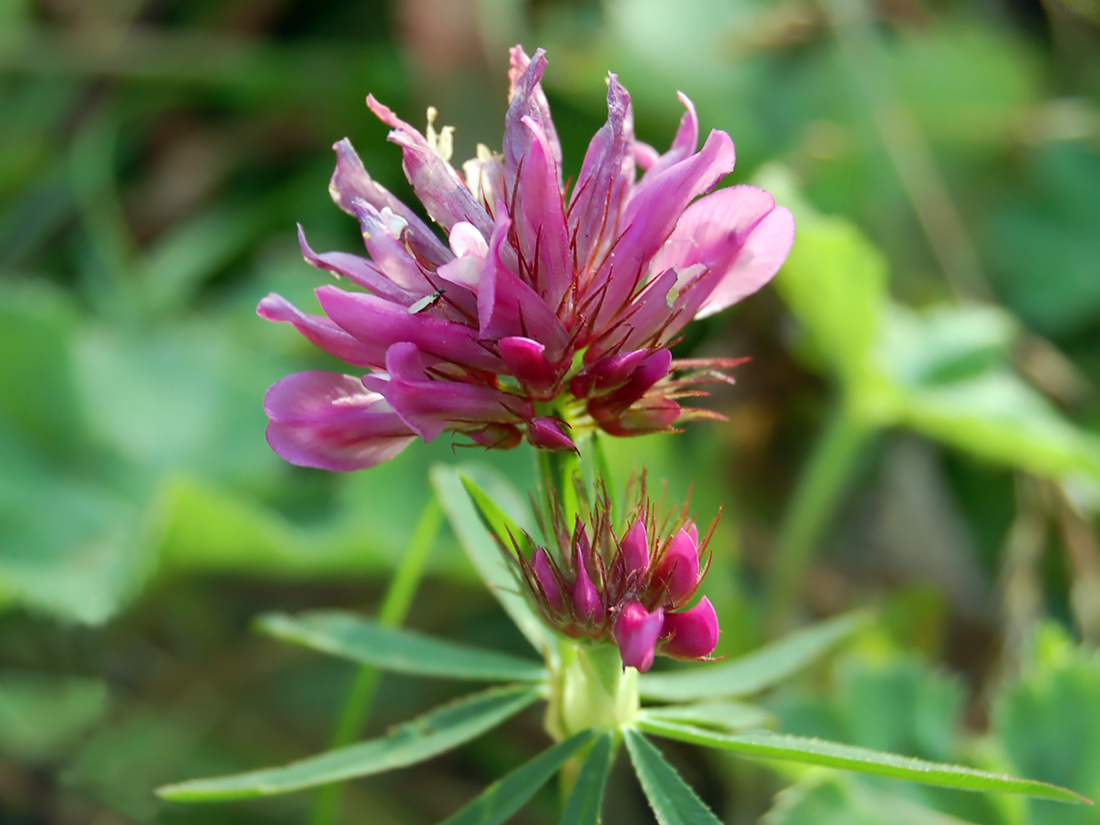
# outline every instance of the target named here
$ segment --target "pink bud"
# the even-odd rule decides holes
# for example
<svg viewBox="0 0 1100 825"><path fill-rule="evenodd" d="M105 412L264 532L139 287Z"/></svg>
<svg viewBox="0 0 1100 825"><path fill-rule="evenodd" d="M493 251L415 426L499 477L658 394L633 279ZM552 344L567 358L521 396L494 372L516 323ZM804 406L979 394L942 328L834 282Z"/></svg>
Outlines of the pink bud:
<svg viewBox="0 0 1100 825"><path fill-rule="evenodd" d="M498 343L498 351L509 372L537 397L553 397L559 373L544 355L545 345L528 338L514 336L501 339Z"/></svg>
<svg viewBox="0 0 1100 825"><path fill-rule="evenodd" d="M647 356L649 350L637 350L630 352L608 356L585 368L570 381L570 389L575 397L584 398L592 394L597 395L609 392L620 387L628 381L638 366Z"/></svg>
<svg viewBox="0 0 1100 825"><path fill-rule="evenodd" d="M508 424L490 424L480 430L467 431L466 434L475 442L489 449L511 449L519 445L523 437L522 432L515 426Z"/></svg>
<svg viewBox="0 0 1100 825"><path fill-rule="evenodd" d="M575 444L564 431L563 425L559 420L548 417L535 418L528 422L527 431L528 441L535 447L552 451L578 451Z"/></svg>
<svg viewBox="0 0 1100 825"><path fill-rule="evenodd" d="M615 622L612 634L619 649L624 667L633 666L640 672L645 672L651 667L654 659L656 645L664 623L664 611L659 608L654 611L649 611L639 602L631 601L624 604Z"/></svg>
<svg viewBox="0 0 1100 825"><path fill-rule="evenodd" d="M698 585L700 569L697 544L688 531L681 529L674 536L656 568L651 580L654 587L666 589L672 604L677 605L690 598Z"/></svg>
<svg viewBox="0 0 1100 825"><path fill-rule="evenodd" d="M560 585L555 575L545 550L540 547L535 551L533 563L535 574L543 593L551 607L556 611L561 612L564 608L564 602L561 591Z"/></svg>
<svg viewBox="0 0 1100 825"><path fill-rule="evenodd" d="M621 405L603 403L606 399L597 399L588 403L588 411L603 430L614 436L634 436L668 431L672 424L680 418L681 408L677 402L668 398L647 398L634 407L630 407L622 411L616 411Z"/></svg>
<svg viewBox="0 0 1100 825"><path fill-rule="evenodd" d="M590 622L597 616L602 607L600 594L588 573L582 553L582 548L578 545L575 563L577 569L575 582L573 590L573 605L575 614L581 621Z"/></svg>
<svg viewBox="0 0 1100 825"><path fill-rule="evenodd" d="M661 652L674 657L689 659L697 659L710 655L717 645L719 633L718 621L715 610L708 598L704 597L693 607L681 613L669 613L665 615L661 632Z"/></svg>
<svg viewBox="0 0 1100 825"><path fill-rule="evenodd" d="M630 528L623 537L620 543L620 556L623 562L625 575L629 576L633 573L643 574L649 568L650 554L648 540L644 519L639 518Z"/></svg>

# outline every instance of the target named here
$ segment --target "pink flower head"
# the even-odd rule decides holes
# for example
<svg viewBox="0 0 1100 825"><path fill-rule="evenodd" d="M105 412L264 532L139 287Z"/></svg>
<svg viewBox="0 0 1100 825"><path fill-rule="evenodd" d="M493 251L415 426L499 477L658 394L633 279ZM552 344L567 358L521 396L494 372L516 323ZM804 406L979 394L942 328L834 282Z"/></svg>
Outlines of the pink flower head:
<svg viewBox="0 0 1100 825"><path fill-rule="evenodd" d="M706 659L718 642L719 627L713 606L705 597L689 608L709 564L706 548L713 528L701 539L685 508L660 521L645 494L644 479L621 532L613 529L608 494L601 488L594 503L581 509L591 514L586 524L579 518L570 530L561 506L553 499L539 522L552 547L537 546L530 538L522 546L535 548L526 556L517 541L517 559L521 577L546 623L567 636L615 643L625 664L646 672L657 654L684 659Z"/></svg>
<svg viewBox="0 0 1100 825"><path fill-rule="evenodd" d="M736 359L673 360L669 349L689 321L720 311L759 289L776 273L794 242L793 216L762 189L741 185L709 193L734 167L734 147L727 133L713 130L699 147L699 126L692 103L681 95L686 112L671 146L663 155L635 139L630 98L613 73L608 80L608 120L592 139L574 185L563 183L561 149L540 82L547 64L541 49L530 59L518 45L511 51L510 90L501 155L482 147L460 172L450 163L450 130L435 131L433 109L424 135L370 96L368 107L392 129L389 139L402 149L405 173L429 217L445 232L446 243L416 213L371 179L347 139L336 144L337 163L330 190L338 205L359 220L368 257L339 252L315 253L300 232L301 251L310 264L350 281L360 292L325 285L316 291L324 316L306 315L278 295L268 295L258 306L261 317L294 325L313 344L360 370L355 375L282 381L267 399L271 447L291 463L337 470L368 467L390 458L417 436L429 441L444 432L462 433L486 448L510 448L525 438L541 449L572 450L577 436L598 429L617 436L670 430L681 421L715 414L681 407L679 399L701 393L687 389L735 366Z"/></svg>

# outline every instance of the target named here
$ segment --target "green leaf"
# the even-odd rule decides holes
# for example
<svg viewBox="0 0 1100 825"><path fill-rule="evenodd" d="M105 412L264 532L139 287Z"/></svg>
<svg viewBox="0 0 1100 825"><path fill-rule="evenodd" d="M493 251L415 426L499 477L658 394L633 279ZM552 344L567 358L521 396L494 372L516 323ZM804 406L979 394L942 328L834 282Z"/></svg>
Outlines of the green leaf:
<svg viewBox="0 0 1100 825"><path fill-rule="evenodd" d="M600 825L602 806L608 775L611 767L615 734L609 731L601 735L589 752L585 760L564 808L560 825Z"/></svg>
<svg viewBox="0 0 1100 825"><path fill-rule="evenodd" d="M774 721L772 714L761 708L747 704L732 702L704 702L700 703L645 708L640 711L639 718L662 721L683 722L729 731L733 731L765 727Z"/></svg>
<svg viewBox="0 0 1100 825"><path fill-rule="evenodd" d="M460 473L463 485L475 506L483 524L505 549L513 551L517 542L526 556L532 554L535 549L525 533L497 504L490 495L480 488L468 475Z"/></svg>
<svg viewBox="0 0 1100 825"><path fill-rule="evenodd" d="M475 477L480 486L486 487L485 480L492 477L485 472L467 468L460 472L452 467L437 465L430 470L430 478L437 495L468 557L486 584L519 629L543 656L552 655L556 647L552 637L519 590L519 583L500 549L482 522L463 482L463 475Z"/></svg>
<svg viewBox="0 0 1100 825"><path fill-rule="evenodd" d="M79 739L106 711L108 695L105 683L101 680L85 678L62 678L38 673L24 675L9 673L0 678L0 753L26 763L55 759L59 752Z"/></svg>
<svg viewBox="0 0 1100 825"><path fill-rule="evenodd" d="M521 807L552 777L567 760L594 737L593 730L581 732L549 749L492 784L472 801L446 820L442 825L497 825L504 822Z"/></svg>
<svg viewBox="0 0 1100 825"><path fill-rule="evenodd" d="M317 611L294 616L278 613L266 614L257 620L258 630L281 640L302 645L318 651L394 672L433 677L493 681L544 681L548 675L540 663L500 653L427 637L412 631L387 628L370 619L346 611Z"/></svg>
<svg viewBox="0 0 1100 825"><path fill-rule="evenodd" d="M720 821L702 802L652 743L634 729L627 727L624 731L625 741L641 785L660 825L720 825Z"/></svg>
<svg viewBox="0 0 1100 825"><path fill-rule="evenodd" d="M798 762L970 791L1019 794L1076 803L1092 803L1088 799L1067 789L1041 782L1000 775L956 765L937 763L810 738L768 733L728 735L676 723L646 720L639 725L646 732L708 747L735 752L754 757Z"/></svg>
<svg viewBox="0 0 1100 825"><path fill-rule="evenodd" d="M720 665L699 667L681 672L646 674L638 681L642 697L679 702L722 696L744 696L754 694L787 678L811 663L856 630L867 616L862 613L850 613L793 633L754 652Z"/></svg>
<svg viewBox="0 0 1100 825"><path fill-rule="evenodd" d="M387 735L282 766L228 776L194 780L160 788L157 793L168 800L200 802L281 794L327 783L375 774L418 763L455 748L500 724L538 699L541 690L528 686L507 686L471 695L436 709L418 718L394 727Z"/></svg>

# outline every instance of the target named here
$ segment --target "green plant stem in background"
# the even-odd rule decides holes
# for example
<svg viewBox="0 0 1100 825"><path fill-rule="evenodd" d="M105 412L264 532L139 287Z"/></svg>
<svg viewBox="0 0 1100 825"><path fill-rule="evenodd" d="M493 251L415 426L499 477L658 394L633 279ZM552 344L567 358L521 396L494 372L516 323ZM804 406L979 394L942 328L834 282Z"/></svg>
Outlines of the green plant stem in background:
<svg viewBox="0 0 1100 825"><path fill-rule="evenodd" d="M790 619L808 563L823 532L827 527L854 471L864 447L875 431L857 420L842 403L827 425L802 473L784 518L774 552L768 602L769 631L774 635L784 630Z"/></svg>
<svg viewBox="0 0 1100 825"><path fill-rule="evenodd" d="M577 475L581 473L581 464L579 456L575 453L563 451L555 452L544 450L537 450L538 469L544 485L558 496L569 524L579 512L580 505L573 479ZM586 449L587 445L582 445L580 449Z"/></svg>
<svg viewBox="0 0 1100 825"><path fill-rule="evenodd" d="M387 627L398 627L404 622L423 576L430 553L443 522L443 512L434 494L426 504L403 558L390 583L379 611L378 623ZM352 743L361 735L366 723L380 679L380 672L375 666L363 666L357 672L336 725L331 743L332 749L341 748ZM318 793L311 821L312 825L329 825L336 821L343 798L344 786L341 782L323 787Z"/></svg>

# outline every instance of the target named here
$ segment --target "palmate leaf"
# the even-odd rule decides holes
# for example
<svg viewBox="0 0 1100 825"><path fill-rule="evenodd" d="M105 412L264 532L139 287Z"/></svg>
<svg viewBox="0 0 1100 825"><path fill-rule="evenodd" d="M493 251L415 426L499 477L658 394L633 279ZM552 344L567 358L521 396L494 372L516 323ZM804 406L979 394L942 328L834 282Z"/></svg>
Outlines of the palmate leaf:
<svg viewBox="0 0 1100 825"><path fill-rule="evenodd" d="M314 650L393 672L431 677L489 681L544 681L548 676L541 663L501 653L428 637L411 631L387 628L370 619L349 612L332 610L311 612L295 616L279 613L262 615L256 623L259 630L283 641L299 644Z"/></svg>
<svg viewBox="0 0 1100 825"><path fill-rule="evenodd" d="M964 790L1017 794L1068 802L1092 804L1090 800L1070 790L1041 782L990 773L961 766L931 762L863 748L803 737L768 733L736 735L723 734L684 724L647 719L639 721L639 727L646 732L694 744L740 753L747 756L804 763Z"/></svg>
<svg viewBox="0 0 1100 825"><path fill-rule="evenodd" d="M660 825L721 825L720 821L702 802L652 743L634 729L625 728L624 737L634 767L644 792Z"/></svg>
<svg viewBox="0 0 1100 825"><path fill-rule="evenodd" d="M495 688L465 697L393 728L384 736L282 766L222 777L195 780L158 788L159 796L170 800L203 802L281 794L327 783L380 773L424 761L461 745L498 725L534 702L542 694L538 687L523 685Z"/></svg>
<svg viewBox="0 0 1100 825"><path fill-rule="evenodd" d="M865 613L851 613L818 624L791 634L756 651L723 664L672 673L645 674L638 682L641 695L648 698L679 702L726 696L730 697L751 695L780 682L811 663L856 630L866 618Z"/></svg>
<svg viewBox="0 0 1100 825"><path fill-rule="evenodd" d="M589 729L555 745L492 784L473 800L445 821L442 825L499 825L504 822L534 795L561 767L570 757L592 740L595 732Z"/></svg>
<svg viewBox="0 0 1100 825"><path fill-rule="evenodd" d="M728 731L738 731L765 727L774 721L774 717L768 711L756 706L734 702L702 702L696 703L643 708L639 713L639 718L661 721L680 722Z"/></svg>
<svg viewBox="0 0 1100 825"><path fill-rule="evenodd" d="M543 657L553 654L556 644L550 632L535 614L527 601L518 590L518 583L495 541L484 525L467 491L463 476L485 489L487 475L466 467L462 473L450 466L438 465L432 468L430 475L433 487L468 557L493 594L519 629Z"/></svg>
<svg viewBox="0 0 1100 825"><path fill-rule="evenodd" d="M576 781L566 803L561 820L561 825L599 825L604 794L612 760L615 735L611 730L601 735L587 755Z"/></svg>

